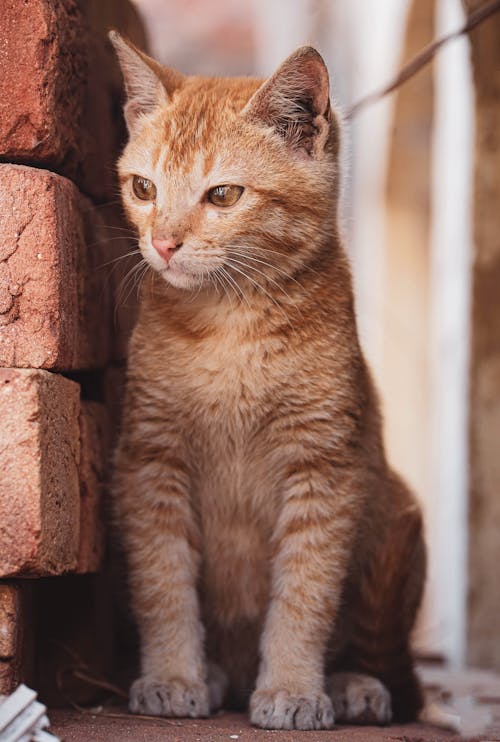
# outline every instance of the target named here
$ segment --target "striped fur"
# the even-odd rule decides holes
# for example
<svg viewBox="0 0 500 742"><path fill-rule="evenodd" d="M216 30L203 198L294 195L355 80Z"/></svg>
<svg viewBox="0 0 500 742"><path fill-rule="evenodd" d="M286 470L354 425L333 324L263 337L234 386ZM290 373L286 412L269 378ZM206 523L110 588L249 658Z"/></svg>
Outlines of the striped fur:
<svg viewBox="0 0 500 742"><path fill-rule="evenodd" d="M334 720L330 687L324 676L339 670L375 675L390 689L396 718L413 718L421 702L409 652L409 636L420 599L425 563L419 511L411 494L389 469L384 455L377 399L357 338L350 273L337 228L338 123L328 104L328 76L320 56L312 49L298 50L262 88L260 80L191 78L164 71L115 36L127 85L130 140L118 165L124 206L138 233L141 250L150 267L142 284L140 316L131 341L123 431L116 456L114 496L118 530L128 556L133 609L141 637L142 676L131 688L131 709L143 713L202 716L217 704L250 705L251 720L262 727L329 728ZM205 198L207 188L228 183L244 186L243 197L228 210L211 206ZM155 203L135 200L130 183L133 174L152 179L158 192ZM169 237L183 244L167 268L150 240ZM162 83L156 106L151 107L151 69Z"/></svg>

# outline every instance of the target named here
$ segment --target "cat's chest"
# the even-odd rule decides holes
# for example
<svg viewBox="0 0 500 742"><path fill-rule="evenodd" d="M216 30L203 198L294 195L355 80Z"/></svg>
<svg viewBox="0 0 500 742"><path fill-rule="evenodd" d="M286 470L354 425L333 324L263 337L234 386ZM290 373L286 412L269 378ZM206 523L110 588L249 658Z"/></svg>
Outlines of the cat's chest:
<svg viewBox="0 0 500 742"><path fill-rule="evenodd" d="M284 397L296 396L295 386L303 373L296 349L281 334L269 330L263 322L258 330L229 318L208 332L196 334L175 321L152 324L140 323L134 358L147 363L146 382L154 389L156 398L165 415L187 427L190 439L207 441L212 440L247 447L248 442L281 405Z"/></svg>
<svg viewBox="0 0 500 742"><path fill-rule="evenodd" d="M209 412L220 415L254 416L274 393L283 376L282 350L272 338L255 336L248 337L229 327L225 332L219 332L191 342L173 332L165 343L165 358L169 379L169 397L184 400L187 405L196 408L197 413Z"/></svg>
<svg viewBox="0 0 500 742"><path fill-rule="evenodd" d="M251 414L270 393L275 385L277 370L272 362L267 344L264 340L246 340L233 333L218 335L199 342L190 349L174 339L170 347L172 353L170 357L174 381L172 392L189 398L193 404L209 407L212 411L239 412Z"/></svg>

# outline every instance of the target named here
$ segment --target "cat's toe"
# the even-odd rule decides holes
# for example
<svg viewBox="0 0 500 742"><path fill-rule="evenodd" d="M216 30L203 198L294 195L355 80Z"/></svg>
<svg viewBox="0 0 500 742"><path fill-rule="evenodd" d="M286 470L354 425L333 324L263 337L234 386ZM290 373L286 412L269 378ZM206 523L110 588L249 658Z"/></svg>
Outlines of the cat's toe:
<svg viewBox="0 0 500 742"><path fill-rule="evenodd" d="M328 685L337 722L355 724L371 724L382 725L389 724L392 718L391 697L386 687L376 678L362 674L352 673L339 673L331 676Z"/></svg>
<svg viewBox="0 0 500 742"><path fill-rule="evenodd" d="M138 678L132 685L129 691L129 710L133 713L159 716L165 714L165 709L169 708L168 691L168 687L163 683L146 678Z"/></svg>
<svg viewBox="0 0 500 742"><path fill-rule="evenodd" d="M329 729L333 727L334 717L331 700L324 694L306 694L299 696L294 696L284 690L278 691L254 691L250 703L250 719L252 724L267 729L308 730Z"/></svg>
<svg viewBox="0 0 500 742"><path fill-rule="evenodd" d="M178 717L204 717L209 715L208 687L203 683L194 683L176 679L161 681L149 678L140 678L132 684L129 694L129 710L133 713L157 716Z"/></svg>

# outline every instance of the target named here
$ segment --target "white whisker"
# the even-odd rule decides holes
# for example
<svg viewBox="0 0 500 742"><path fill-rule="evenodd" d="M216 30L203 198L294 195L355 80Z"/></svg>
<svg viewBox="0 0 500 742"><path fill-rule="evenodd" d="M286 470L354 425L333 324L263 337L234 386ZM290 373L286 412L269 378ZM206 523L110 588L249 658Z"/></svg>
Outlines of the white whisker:
<svg viewBox="0 0 500 742"><path fill-rule="evenodd" d="M237 251L231 248L231 254L236 255L250 261L256 262L268 267L276 271L288 279L296 283L303 290L303 286L297 280L286 271L273 264L266 261L261 260L246 252Z"/></svg>
<svg viewBox="0 0 500 742"><path fill-rule="evenodd" d="M254 266L248 265L244 262L231 257L232 262L237 264L245 268L245 267L258 273L278 288L284 295L289 301L296 310L301 314L300 308L296 304L291 297L279 283Z"/></svg>
<svg viewBox="0 0 500 742"><path fill-rule="evenodd" d="M117 293L115 309L115 323L116 321L116 314L119 307L125 305L137 282L137 273L142 278L149 267L149 265L144 258L142 260L130 269L120 282ZM131 288L125 296L124 295L128 282L133 282ZM139 274L140 269L143 269L143 273Z"/></svg>
<svg viewBox="0 0 500 742"><path fill-rule="evenodd" d="M213 278L217 293L218 293L217 286L221 287L223 295L227 297L232 309L233 303L232 305L232 300L230 292L226 288L226 284L223 276L218 273L218 271L214 271L211 275L211 278ZM229 286L230 288L230 283Z"/></svg>
<svg viewBox="0 0 500 742"><path fill-rule="evenodd" d="M126 258L130 257L134 255L140 254L140 250L141 249L137 248L129 252L119 256L98 266L99 269L106 267L114 263L116 263Z"/></svg>
<svg viewBox="0 0 500 742"><path fill-rule="evenodd" d="M284 255L283 253L275 250L270 249L265 247L252 245L251 247L247 247L242 245L235 245L235 247L244 249L252 253L258 251L262 253L267 253L277 255L283 260ZM291 260L295 268L298 269L304 267L302 261L295 258L287 252L286 255L288 260ZM308 264L307 271L319 275L318 271L312 268Z"/></svg>
<svg viewBox="0 0 500 742"><path fill-rule="evenodd" d="M246 304L249 309L251 309L251 306L246 295L243 290L234 279L222 265L219 270L225 277L230 286L232 286L234 292L237 298L243 300Z"/></svg>
<svg viewBox="0 0 500 742"><path fill-rule="evenodd" d="M251 277L243 271L236 267L231 259L227 259L227 264L235 271L241 274L245 278L253 284L258 290L262 291L279 310L285 319L292 329L294 329L292 324L290 321L288 316L281 305L276 300L267 290Z"/></svg>
<svg viewBox="0 0 500 742"><path fill-rule="evenodd" d="M137 232L134 230L130 228L122 227L123 226L107 225L105 224L100 226L103 228L118 231L124 232L128 234L132 237L138 238L137 237Z"/></svg>

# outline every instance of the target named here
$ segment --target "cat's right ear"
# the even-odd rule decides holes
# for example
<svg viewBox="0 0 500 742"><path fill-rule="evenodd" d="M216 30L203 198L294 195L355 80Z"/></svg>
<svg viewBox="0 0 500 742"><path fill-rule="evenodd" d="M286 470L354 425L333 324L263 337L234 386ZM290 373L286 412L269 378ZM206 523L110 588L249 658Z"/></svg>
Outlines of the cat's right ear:
<svg viewBox="0 0 500 742"><path fill-rule="evenodd" d="M124 81L126 96L126 102L124 106L124 116L129 132L132 133L141 117L151 112L156 106L168 103L169 96L182 85L184 78L180 73L163 67L122 37L117 31L113 30L109 32L109 38L115 49L120 65Z"/></svg>
<svg viewBox="0 0 500 742"><path fill-rule="evenodd" d="M292 150L312 156L323 147L328 137L332 119L329 97L329 80L326 66L321 56L314 48L305 46L299 49L287 58L275 73L256 91L243 110L242 115L252 122L270 127L276 131L289 145Z"/></svg>

